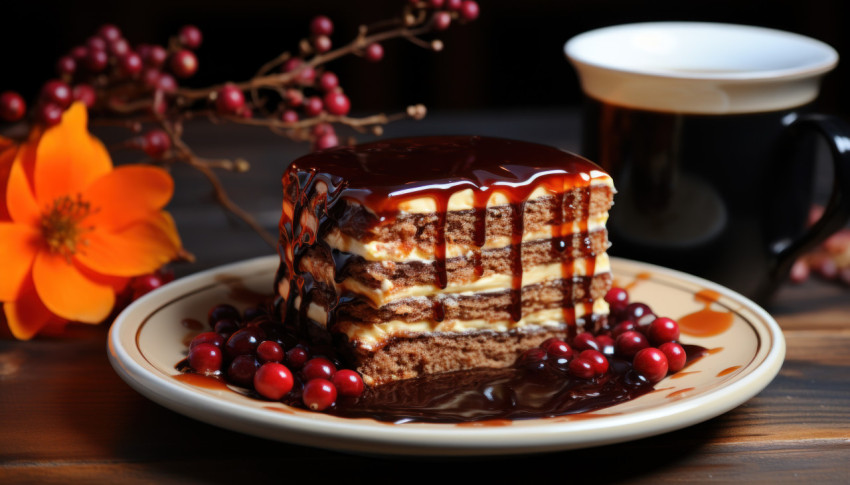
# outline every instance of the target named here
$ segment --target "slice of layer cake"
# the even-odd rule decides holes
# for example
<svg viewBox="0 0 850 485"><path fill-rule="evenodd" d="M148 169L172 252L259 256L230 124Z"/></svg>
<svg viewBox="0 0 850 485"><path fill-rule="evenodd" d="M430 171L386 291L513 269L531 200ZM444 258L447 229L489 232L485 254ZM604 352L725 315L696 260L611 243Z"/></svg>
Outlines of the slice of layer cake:
<svg viewBox="0 0 850 485"><path fill-rule="evenodd" d="M372 385L427 374L479 367L510 366L521 352L551 337L564 337L602 324L609 311L603 298L611 283L606 222L614 191L611 178L594 164L578 156L551 147L511 140L471 136L396 139L312 153L293 162L283 177L284 196L279 249L281 260L276 286L282 317L296 324L309 339L329 341Z"/></svg>

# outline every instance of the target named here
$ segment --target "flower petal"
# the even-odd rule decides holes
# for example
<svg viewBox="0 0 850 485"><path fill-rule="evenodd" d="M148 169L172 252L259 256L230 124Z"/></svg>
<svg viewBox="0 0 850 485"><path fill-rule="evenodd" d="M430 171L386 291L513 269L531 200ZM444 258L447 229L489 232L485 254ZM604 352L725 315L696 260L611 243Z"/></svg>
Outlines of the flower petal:
<svg viewBox="0 0 850 485"><path fill-rule="evenodd" d="M101 142L87 132L87 115L84 103L76 102L63 115L62 122L46 130L38 143L34 176L35 196L40 205L47 204L60 197L82 193L91 183L110 171L112 167L110 156Z"/></svg>
<svg viewBox="0 0 850 485"><path fill-rule="evenodd" d="M15 338L22 340L30 339L49 323L61 320L51 313L38 297L32 278L27 276L19 300L4 303L3 308L9 328Z"/></svg>
<svg viewBox="0 0 850 485"><path fill-rule="evenodd" d="M40 251L34 260L32 275L39 298L51 312L65 319L87 323L99 323L108 316L115 302L115 295L112 288L109 284L93 281L85 276L80 269L60 255L46 251Z"/></svg>
<svg viewBox="0 0 850 485"><path fill-rule="evenodd" d="M0 301L8 302L18 299L26 278L29 274L39 246L40 234L37 229L29 226L5 222L0 224L0 266L3 270L3 274L0 280Z"/></svg>
<svg viewBox="0 0 850 485"><path fill-rule="evenodd" d="M112 230L121 229L134 222L149 217L163 208L169 201L173 193L174 184L170 175L161 168L145 165L127 165L119 167L96 180L83 194L83 199L89 202L96 212L88 218L91 223Z"/></svg>
<svg viewBox="0 0 850 485"><path fill-rule="evenodd" d="M75 259L88 268L106 275L125 276L135 276L151 272L176 258L180 249L179 240L176 245L169 231L163 229L162 224L156 219L151 219L138 222L119 232L110 232L97 229L86 237L86 244L75 254Z"/></svg>
<svg viewBox="0 0 850 485"><path fill-rule="evenodd" d="M16 222L36 227L39 223L41 212L33 193L27 177L27 167L31 165L34 150L25 144L18 151L10 171L5 193L6 206L11 219Z"/></svg>
<svg viewBox="0 0 850 485"><path fill-rule="evenodd" d="M7 208L6 199L6 189L9 176L14 159L18 149L17 145L11 140L6 138L0 137L0 221L10 220L10 216Z"/></svg>

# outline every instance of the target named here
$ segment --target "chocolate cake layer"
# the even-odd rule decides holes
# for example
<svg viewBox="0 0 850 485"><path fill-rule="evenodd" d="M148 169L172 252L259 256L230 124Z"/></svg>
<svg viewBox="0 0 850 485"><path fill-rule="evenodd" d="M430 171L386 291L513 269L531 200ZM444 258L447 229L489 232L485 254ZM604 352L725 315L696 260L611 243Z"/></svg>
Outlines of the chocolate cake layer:
<svg viewBox="0 0 850 485"><path fill-rule="evenodd" d="M419 247L428 252L433 252L436 241L440 240L439 229L441 218L437 213L398 214L392 220L381 223L376 215L357 204L348 204L336 223L343 233L357 240L378 241L412 247ZM563 197L545 196L525 202L523 216L523 231L535 231L546 225L556 225L562 222L583 221L590 215L607 213L613 202L613 191L607 184L573 189ZM447 243L474 245L477 215L474 210L448 211L445 216L445 239ZM484 226L486 239L503 236L510 237L513 232L514 216L512 208L507 205L486 208Z"/></svg>
<svg viewBox="0 0 850 485"><path fill-rule="evenodd" d="M317 246L306 252L301 261L303 269L311 272L318 280L330 285L334 277L338 280L350 278L367 287L378 289L389 280L395 290L416 285L436 284L438 278L436 264L432 261L416 261L382 262L368 261L359 256L347 256L340 273L334 271L334 256L332 252ZM591 233L571 234L564 242L551 239L524 242L521 246L522 267L526 269L540 265L570 261L584 257L588 254L603 254L609 245L605 229ZM482 250L478 256L470 255L445 259L445 268L448 284L465 282L494 274L511 274L515 264L516 253L509 247ZM342 257L337 253L337 260Z"/></svg>
<svg viewBox="0 0 850 485"><path fill-rule="evenodd" d="M336 308L338 322L356 322L370 324L378 324L392 320L411 322L427 320L435 321L448 320L474 320L501 321L510 319L512 298L508 289L500 291L454 295L442 297L423 297L407 298L390 303L379 308L374 308L368 301L356 300L342 303ZM567 280L560 279L522 287L522 316L544 309L561 308L567 301L569 305L576 303L591 302L596 299L603 298L611 284L611 275L607 273L593 276ZM585 283L587 279L593 279L589 284ZM590 292L585 291L589 286Z"/></svg>
<svg viewBox="0 0 850 485"><path fill-rule="evenodd" d="M350 358L357 363L357 370L369 385L379 385L387 382L460 369L483 368L502 368L512 365L520 354L525 350L539 345L548 338L565 338L571 330L565 325L560 328L550 328L538 327L499 332L485 330L460 334L435 334L410 337L393 337L377 352L361 349L353 349Z"/></svg>

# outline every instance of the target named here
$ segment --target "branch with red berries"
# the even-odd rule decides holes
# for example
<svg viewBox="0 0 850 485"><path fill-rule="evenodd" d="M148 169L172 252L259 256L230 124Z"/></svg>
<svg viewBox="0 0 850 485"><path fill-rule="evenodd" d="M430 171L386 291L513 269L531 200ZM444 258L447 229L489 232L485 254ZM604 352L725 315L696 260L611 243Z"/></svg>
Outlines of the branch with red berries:
<svg viewBox="0 0 850 485"><path fill-rule="evenodd" d="M336 75L325 67L327 63L347 55L359 56L372 63L383 59L383 43L392 39L404 39L429 50L440 51L444 47L440 39L425 39L426 34L447 30L452 24L473 21L479 16L479 5L473 0L411 0L404 6L400 16L360 27L354 38L337 48L333 48L334 25L328 17L316 16L309 25L310 36L300 41L296 52L284 52L259 68L255 76L243 81L222 83L204 88L186 88L179 81L192 77L200 66L194 53L202 44L202 32L196 27L187 24L165 46L140 44L132 48L116 25L104 25L82 45L73 48L56 62L59 78L46 82L29 118L34 122L49 127L59 122L65 109L76 99L88 106L93 123L125 126L135 133L134 137L118 146L141 149L158 165L184 163L202 173L212 186L217 202L225 209L245 222L274 248L277 240L230 198L220 181L216 169L238 172L248 171L250 164L244 159L227 160L202 157L183 140L184 124L193 118L263 127L277 134L296 141L311 142L313 149L326 149L340 144L334 125L343 125L362 133L382 134L382 125L401 119L422 119L427 111L423 105L412 105L400 113L350 117L351 102L344 92ZM27 115L26 102L15 92L0 93L0 118L9 122L19 121Z"/></svg>

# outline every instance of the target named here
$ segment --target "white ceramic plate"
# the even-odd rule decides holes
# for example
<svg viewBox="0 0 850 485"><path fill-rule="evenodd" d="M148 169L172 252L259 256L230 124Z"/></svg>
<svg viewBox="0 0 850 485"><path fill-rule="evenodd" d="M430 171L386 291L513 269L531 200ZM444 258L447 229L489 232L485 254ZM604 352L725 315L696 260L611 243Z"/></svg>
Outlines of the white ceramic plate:
<svg viewBox="0 0 850 485"><path fill-rule="evenodd" d="M418 423L390 424L367 419L346 419L291 408L282 404L252 399L231 390L200 387L178 380L175 365L186 356L186 342L192 332L180 323L187 316L204 321L209 307L226 300L238 305L254 292L270 295L278 257L268 256L211 269L172 283L141 298L126 309L112 324L108 345L109 358L116 371L131 386L150 399L177 412L217 426L274 440L351 452L402 455L499 455L572 449L626 441L664 433L707 420L735 408L765 388L779 371L785 354L785 342L777 323L760 307L736 293L705 280L660 267L613 258L612 264L617 284L630 287L631 300L647 302L657 314L677 318L690 314L713 312L731 314L731 325L720 334L703 336L683 334L682 341L714 350L681 372L658 383L655 391L634 400L584 415L520 421L501 426L480 426ZM694 296L705 289L714 292L714 302L699 301Z"/></svg>

